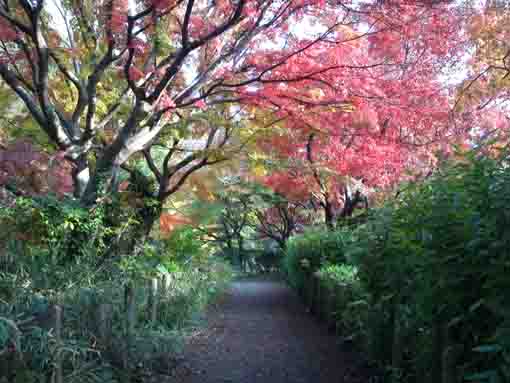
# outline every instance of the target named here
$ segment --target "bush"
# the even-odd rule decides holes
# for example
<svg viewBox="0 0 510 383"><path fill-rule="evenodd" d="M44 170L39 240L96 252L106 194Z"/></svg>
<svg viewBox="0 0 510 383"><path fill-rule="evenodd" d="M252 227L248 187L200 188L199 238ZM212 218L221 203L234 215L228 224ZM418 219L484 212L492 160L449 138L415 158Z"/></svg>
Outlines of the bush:
<svg viewBox="0 0 510 383"><path fill-rule="evenodd" d="M23 382L27 383L51 381L56 355L61 354L64 359L64 382L118 382L126 380L125 373L136 374L162 368L161 360L168 364L179 343L179 336L196 318L198 313L225 288L232 276L231 267L212 257L191 228L178 229L166 242L149 241L136 256L109 252L108 245L114 242L119 233L130 225L129 216L121 225L113 226L108 223L108 211L113 205L99 206L90 212L73 201L48 198L18 199L13 207L0 211L0 244L4 246L6 255L0 259L0 382L5 378L10 382ZM125 286L133 286L135 290L136 325L130 337L128 369L124 369L120 350L126 349L125 302ZM112 304L113 333L111 345L101 344L97 326L97 309L101 303ZM163 291L164 282L159 285L161 293L156 321L150 321L150 278L158 278L170 282ZM53 329L55 321L54 309L57 305L62 307L64 314L62 343L58 346Z"/></svg>
<svg viewBox="0 0 510 383"><path fill-rule="evenodd" d="M367 295L360 281L357 267L346 264L335 264L321 267L318 271L317 275L322 285L326 287L328 291L333 292L334 301L332 309L333 311L333 317L342 336L342 337L360 342L364 341L367 337L366 330L366 325L368 313L368 304Z"/></svg>
<svg viewBox="0 0 510 383"><path fill-rule="evenodd" d="M410 185L397 200L376 212L358 235L361 240L350 254L359 269L359 276L365 289L369 293L370 305L383 320L375 343L382 344L395 341L393 330L398 320L398 337L401 343L402 362L398 366L409 380L426 377L429 381L440 381L441 370L446 369L440 353L450 352L460 375L479 381L508 381L510 377L509 353L510 349L510 295L503 293L510 290L509 270L510 218L507 205L510 200L510 172L506 158L495 160L472 152L465 154L461 161L445 165L439 173L421 185ZM374 356L389 364L387 346L372 351ZM376 329L377 323L367 323L367 327Z"/></svg>
<svg viewBox="0 0 510 383"><path fill-rule="evenodd" d="M324 265L344 263L346 261L345 254L345 250L349 244L353 241L352 232L346 230L340 231L326 231L314 229L292 237L289 241L283 263L283 269L291 285L298 290L302 290L305 286L306 281L308 276Z"/></svg>
<svg viewBox="0 0 510 383"><path fill-rule="evenodd" d="M302 289L311 273L317 271L322 284L335 289L337 320L344 336L353 335L371 357L383 366L388 366L394 381L447 383L462 380L481 382L510 382L510 294L510 252L510 170L508 157L488 158L474 151L458 155L454 162L445 163L437 173L424 182L405 186L396 200L372 211L365 224L342 232L314 232L292 238L286 258L286 269L292 286Z"/></svg>

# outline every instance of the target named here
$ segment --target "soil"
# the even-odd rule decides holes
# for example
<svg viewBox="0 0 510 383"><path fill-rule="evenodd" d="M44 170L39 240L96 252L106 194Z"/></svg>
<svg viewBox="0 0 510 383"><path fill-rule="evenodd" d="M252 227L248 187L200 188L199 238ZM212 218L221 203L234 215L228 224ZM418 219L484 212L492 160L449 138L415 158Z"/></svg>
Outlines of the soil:
<svg viewBox="0 0 510 383"><path fill-rule="evenodd" d="M207 326L189 338L184 350L183 361L174 375L175 381L182 383L326 383L368 383L372 381L370 370L357 353L353 351L350 345L343 343L308 313L295 294L285 283L270 277L257 277L234 282L225 299L209 311L207 317Z"/></svg>

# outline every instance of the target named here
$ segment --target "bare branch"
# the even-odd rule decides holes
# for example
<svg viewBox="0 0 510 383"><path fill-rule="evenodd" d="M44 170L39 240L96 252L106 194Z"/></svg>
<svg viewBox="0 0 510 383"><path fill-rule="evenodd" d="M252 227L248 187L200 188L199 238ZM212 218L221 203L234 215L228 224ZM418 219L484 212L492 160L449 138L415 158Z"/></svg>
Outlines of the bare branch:
<svg viewBox="0 0 510 383"><path fill-rule="evenodd" d="M189 42L189 30L188 32L190 19L194 4L194 0L188 0L188 2L185 13L183 21L181 30L182 42L182 47L185 48L188 46Z"/></svg>
<svg viewBox="0 0 510 383"><path fill-rule="evenodd" d="M173 78L180 68L186 57L194 50L202 46L211 40L220 35L239 22L241 18L241 16L246 0L239 0L235 10L229 19L224 23L199 40L191 41L180 49L159 83L155 86L154 90L146 99L150 104L157 100L162 92L166 87L171 79Z"/></svg>

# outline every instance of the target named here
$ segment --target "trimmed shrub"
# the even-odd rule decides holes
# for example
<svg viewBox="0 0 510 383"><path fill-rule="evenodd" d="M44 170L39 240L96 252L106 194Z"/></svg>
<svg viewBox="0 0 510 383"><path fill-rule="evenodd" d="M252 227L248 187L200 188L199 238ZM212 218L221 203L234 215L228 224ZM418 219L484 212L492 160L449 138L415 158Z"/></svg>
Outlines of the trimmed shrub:
<svg viewBox="0 0 510 383"><path fill-rule="evenodd" d="M371 212L367 222L348 232L313 232L295 237L290 241L285 264L291 285L305 292L310 275L316 271L322 283L336 290L336 317L344 337L352 335L372 359L388 369L392 382L431 382L446 383L468 381L497 383L510 381L510 252L510 161L507 155L495 159L473 152L458 154L454 162L445 163L438 172L424 182L403 187L397 199Z"/></svg>
<svg viewBox="0 0 510 383"><path fill-rule="evenodd" d="M298 290L302 290L305 286L308 276L318 270L324 265L344 263L346 261L345 254L345 250L349 244L353 241L352 232L347 230L339 231L327 231L318 229L314 229L294 236L289 240L283 264L283 269L291 285Z"/></svg>
<svg viewBox="0 0 510 383"><path fill-rule="evenodd" d="M446 379L468 378L477 381L501 382L510 380L510 296L505 292L510 291L509 273L510 269L510 215L507 210L510 199L510 172L506 158L491 159L470 151L454 163L445 164L439 172L424 183L407 187L396 200L374 213L368 223L357 232L360 239L349 252L350 258L358 268L360 281L368 293L370 307L377 313L376 318L383 318L382 323L366 323L376 344L386 344L386 348L373 346L371 354L385 364L396 364L389 359L388 346L398 344L398 368L403 377L410 381L439 381Z"/></svg>

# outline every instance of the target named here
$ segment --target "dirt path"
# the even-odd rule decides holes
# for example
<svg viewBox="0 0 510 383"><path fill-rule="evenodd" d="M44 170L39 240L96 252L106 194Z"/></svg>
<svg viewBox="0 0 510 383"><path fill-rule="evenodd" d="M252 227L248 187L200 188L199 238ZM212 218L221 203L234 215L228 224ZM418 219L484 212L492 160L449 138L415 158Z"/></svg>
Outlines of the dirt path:
<svg viewBox="0 0 510 383"><path fill-rule="evenodd" d="M342 350L335 337L331 335L308 314L290 289L281 282L263 278L235 282L226 300L208 314L208 327L198 335L192 338L185 349L185 369L177 381L184 383L327 383L345 382L350 383L368 383L370 379L358 360L350 350Z"/></svg>

